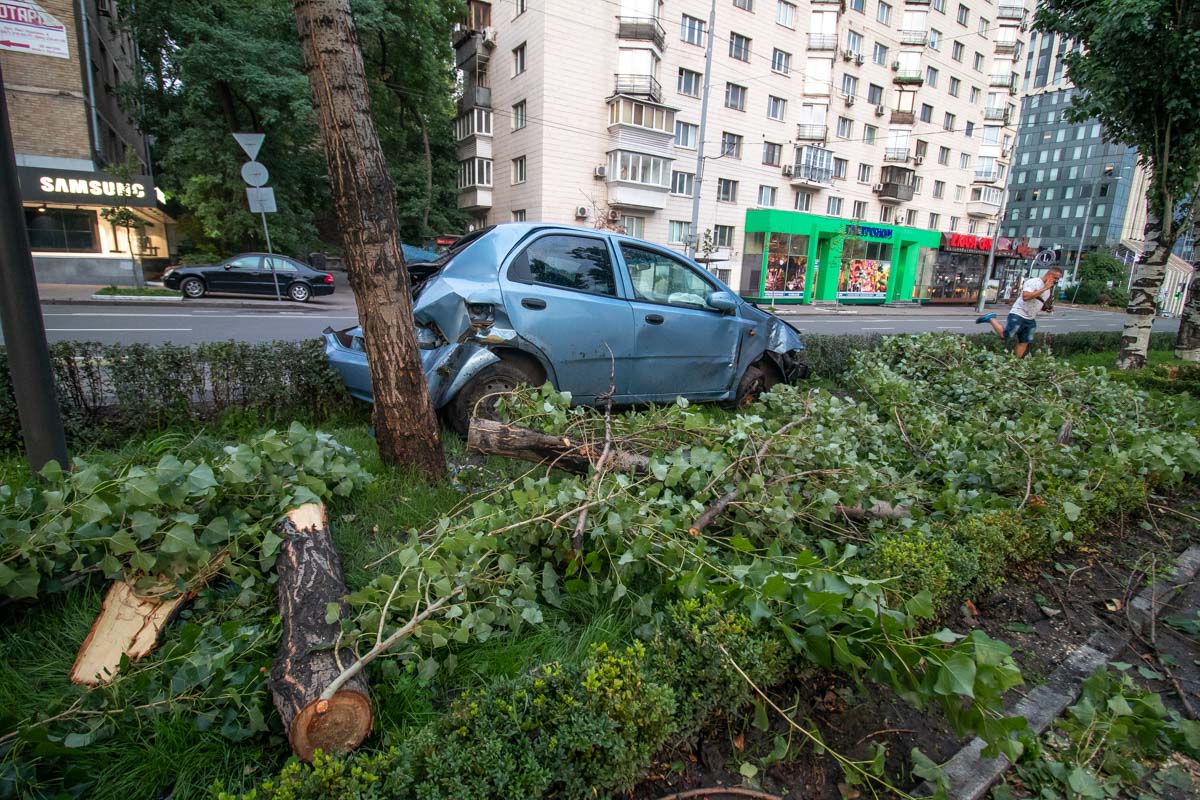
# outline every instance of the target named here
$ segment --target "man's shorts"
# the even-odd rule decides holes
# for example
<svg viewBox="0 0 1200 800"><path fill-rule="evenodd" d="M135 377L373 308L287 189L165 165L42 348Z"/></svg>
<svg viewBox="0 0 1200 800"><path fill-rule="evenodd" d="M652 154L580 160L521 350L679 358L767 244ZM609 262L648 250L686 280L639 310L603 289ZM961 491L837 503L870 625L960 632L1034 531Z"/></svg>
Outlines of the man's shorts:
<svg viewBox="0 0 1200 800"><path fill-rule="evenodd" d="M1010 339L1015 335L1019 342L1027 344L1032 344L1034 337L1034 333L1037 327L1036 320L1028 319L1014 313L1008 313L1007 320L1003 335L1005 339Z"/></svg>

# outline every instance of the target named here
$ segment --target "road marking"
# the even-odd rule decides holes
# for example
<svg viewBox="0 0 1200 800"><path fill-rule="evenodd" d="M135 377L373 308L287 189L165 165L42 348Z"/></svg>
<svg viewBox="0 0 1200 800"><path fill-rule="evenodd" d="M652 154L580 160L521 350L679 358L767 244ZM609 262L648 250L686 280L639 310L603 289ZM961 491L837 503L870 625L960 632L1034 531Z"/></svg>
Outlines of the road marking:
<svg viewBox="0 0 1200 800"><path fill-rule="evenodd" d="M194 329L188 328L81 328L46 328L46 332L190 332Z"/></svg>
<svg viewBox="0 0 1200 800"><path fill-rule="evenodd" d="M894 330L894 327L863 327L862 330Z"/></svg>
<svg viewBox="0 0 1200 800"><path fill-rule="evenodd" d="M965 328L962 326L937 326L937 330L962 330Z"/></svg>
<svg viewBox="0 0 1200 800"><path fill-rule="evenodd" d="M139 314L129 313L83 312L71 313L44 313L43 317L106 317L129 318L157 318L166 317L171 318L192 317L196 315L188 313L167 314L163 313L143 313ZM219 314L212 312L201 312L209 314L208 319L279 319L282 314ZM305 313L301 313L288 319L317 319L356 320L358 316L313 315Z"/></svg>

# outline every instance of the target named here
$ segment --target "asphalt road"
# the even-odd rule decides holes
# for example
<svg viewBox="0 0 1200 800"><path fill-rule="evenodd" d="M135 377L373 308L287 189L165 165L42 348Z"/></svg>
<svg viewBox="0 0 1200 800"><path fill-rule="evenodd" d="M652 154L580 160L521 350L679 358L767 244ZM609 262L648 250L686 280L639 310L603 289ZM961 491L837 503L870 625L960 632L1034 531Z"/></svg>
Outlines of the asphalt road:
<svg viewBox="0 0 1200 800"><path fill-rule="evenodd" d="M190 343L231 340L259 342L317 337L326 326L341 328L354 326L358 321L352 309L338 308L309 311L262 309L204 309L155 306L88 306L64 304L44 304L43 311L48 337L51 341L69 340L114 343ZM986 327L974 325L975 311L963 308L907 309L874 308L820 312L810 310L797 314L781 313L805 332L816 334L870 333L888 334L933 331L970 333L986 331ZM1121 313L1062 308L1039 320L1040 331L1121 330L1125 316ZM1156 320L1154 330L1175 331L1178 320Z"/></svg>

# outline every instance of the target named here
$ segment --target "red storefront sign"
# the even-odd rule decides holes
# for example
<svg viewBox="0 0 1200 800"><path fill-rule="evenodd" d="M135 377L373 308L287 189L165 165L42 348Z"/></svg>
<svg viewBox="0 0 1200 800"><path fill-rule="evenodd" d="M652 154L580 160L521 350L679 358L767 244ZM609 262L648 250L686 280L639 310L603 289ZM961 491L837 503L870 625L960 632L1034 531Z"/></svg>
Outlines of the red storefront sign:
<svg viewBox="0 0 1200 800"><path fill-rule="evenodd" d="M941 249L951 251L977 253L988 253L992 246L992 238L969 234L951 233L942 235ZM1018 240L1001 237L996 242L997 256L1008 257L1029 257L1034 253L1033 249L1028 247L1024 240Z"/></svg>

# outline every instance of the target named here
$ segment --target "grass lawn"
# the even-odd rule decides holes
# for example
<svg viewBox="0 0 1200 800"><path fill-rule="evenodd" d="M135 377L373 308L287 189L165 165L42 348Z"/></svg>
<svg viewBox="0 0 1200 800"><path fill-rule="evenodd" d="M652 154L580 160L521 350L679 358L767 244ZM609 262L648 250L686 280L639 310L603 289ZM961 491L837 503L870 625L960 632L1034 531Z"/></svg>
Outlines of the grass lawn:
<svg viewBox="0 0 1200 800"><path fill-rule="evenodd" d="M106 296L127 296L150 297L180 297L179 292L166 289L154 288L153 287L143 288L108 286L96 292L97 295Z"/></svg>
<svg viewBox="0 0 1200 800"><path fill-rule="evenodd" d="M1078 354L1063 357L1064 360L1076 367L1083 367L1102 366L1113 370L1117 356L1117 351ZM1148 352L1147 367L1153 367L1164 364L1182 364L1189 363L1175 357L1172 350L1152 350Z"/></svg>

